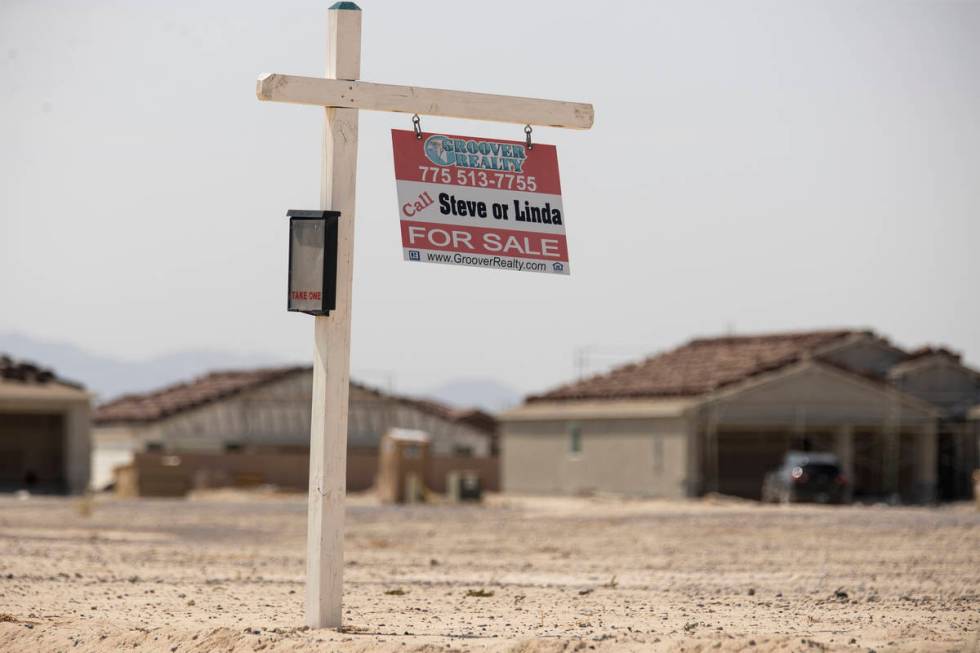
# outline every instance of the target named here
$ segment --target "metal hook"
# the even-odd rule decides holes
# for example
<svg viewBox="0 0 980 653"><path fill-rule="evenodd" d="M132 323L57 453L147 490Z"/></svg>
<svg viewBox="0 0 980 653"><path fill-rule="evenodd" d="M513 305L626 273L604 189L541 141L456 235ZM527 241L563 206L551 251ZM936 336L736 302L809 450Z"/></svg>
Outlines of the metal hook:
<svg viewBox="0 0 980 653"><path fill-rule="evenodd" d="M533 149L533 144L531 140L532 129L530 124L525 124L524 130L526 137L525 143L527 148L529 151Z"/></svg>
<svg viewBox="0 0 980 653"><path fill-rule="evenodd" d="M413 115L412 120L416 138L418 140L422 140L422 133L420 125L420 117L417 113Z"/></svg>

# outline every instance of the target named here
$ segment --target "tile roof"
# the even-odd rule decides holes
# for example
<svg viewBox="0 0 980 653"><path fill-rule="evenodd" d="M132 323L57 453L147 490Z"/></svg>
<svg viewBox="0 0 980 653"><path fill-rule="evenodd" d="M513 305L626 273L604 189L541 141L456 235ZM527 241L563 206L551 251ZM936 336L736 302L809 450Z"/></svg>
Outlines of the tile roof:
<svg viewBox="0 0 980 653"><path fill-rule="evenodd" d="M175 384L150 393L126 395L99 406L94 412L93 419L98 424L129 422L151 422L186 410L217 401L283 378L298 372L309 372L312 368L301 366L246 370L216 371L185 383Z"/></svg>
<svg viewBox="0 0 980 653"><path fill-rule="evenodd" d="M309 365L246 370L216 371L200 377L189 382L176 384L149 393L125 395L95 408L93 419L96 424L105 425L117 423L151 422L210 403L215 402L284 378L296 373L310 374L313 370ZM437 401L393 395L351 381L351 387L379 400L392 401L449 421L456 421L487 430L487 426L472 423L472 413L465 411L459 411Z"/></svg>
<svg viewBox="0 0 980 653"><path fill-rule="evenodd" d="M477 430L483 431L488 434L496 433L498 423L495 416L475 408L459 409L430 398L420 398L389 394L377 389L365 386L352 382L352 389L356 388L381 400L391 401L448 421L467 425Z"/></svg>
<svg viewBox="0 0 980 653"><path fill-rule="evenodd" d="M942 346L937 347L929 346L922 346L908 353L908 361L934 356L946 358L956 363L961 363L962 359L962 355L947 348Z"/></svg>
<svg viewBox="0 0 980 653"><path fill-rule="evenodd" d="M453 411L453 418L457 421L471 426L489 433L496 434L498 430L498 420L496 416L481 409L477 408L468 408L466 409L457 409Z"/></svg>
<svg viewBox="0 0 980 653"><path fill-rule="evenodd" d="M859 334L871 335L868 331L850 330L825 330L818 331L695 339L676 349L650 357L640 362L624 366L603 374L561 386L545 393L529 397L528 402L548 400L613 399L685 396L700 395L758 374L789 365L825 346Z"/></svg>
<svg viewBox="0 0 980 653"><path fill-rule="evenodd" d="M39 384L56 383L79 389L84 387L77 383L60 378L50 369L44 368L30 362L16 360L6 354L0 354L0 380L20 382L26 384Z"/></svg>

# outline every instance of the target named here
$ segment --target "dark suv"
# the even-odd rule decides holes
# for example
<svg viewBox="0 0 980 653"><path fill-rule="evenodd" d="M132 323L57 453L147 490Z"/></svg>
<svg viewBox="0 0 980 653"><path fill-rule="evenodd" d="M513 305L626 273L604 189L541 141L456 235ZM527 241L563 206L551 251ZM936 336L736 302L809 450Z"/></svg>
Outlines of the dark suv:
<svg viewBox="0 0 980 653"><path fill-rule="evenodd" d="M849 485L841 470L837 457L833 453L801 452L792 451L787 453L781 466L765 475L762 491L762 500L766 502L783 503L806 502L831 503L845 503L849 498Z"/></svg>

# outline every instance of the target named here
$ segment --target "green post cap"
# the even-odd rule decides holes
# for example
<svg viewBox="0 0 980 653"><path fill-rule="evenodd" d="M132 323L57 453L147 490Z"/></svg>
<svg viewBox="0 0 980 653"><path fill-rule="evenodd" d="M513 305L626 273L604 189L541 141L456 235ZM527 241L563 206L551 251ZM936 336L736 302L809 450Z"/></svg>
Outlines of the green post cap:
<svg viewBox="0 0 980 653"><path fill-rule="evenodd" d="M360 11L360 7L356 3L352 2L344 1L340 1L342 2L337 2L330 6L328 10L351 10Z"/></svg>

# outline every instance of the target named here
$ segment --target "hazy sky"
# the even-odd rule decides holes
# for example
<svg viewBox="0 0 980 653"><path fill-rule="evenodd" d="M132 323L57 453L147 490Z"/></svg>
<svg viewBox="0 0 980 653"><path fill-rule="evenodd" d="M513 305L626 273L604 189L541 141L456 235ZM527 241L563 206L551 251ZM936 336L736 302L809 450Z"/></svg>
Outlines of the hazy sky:
<svg viewBox="0 0 980 653"><path fill-rule="evenodd" d="M946 342L980 365L980 8L975 2L890 1L460 2L364 0L362 79L593 102L597 121L591 132L536 129L536 140L558 144L572 275L564 277L402 262L389 129L412 127L408 115L362 112L360 120L352 369L367 381L391 374L399 390L418 390L455 377L492 376L524 390L538 390L571 377L575 348L596 345L599 353L649 353L679 344L694 335L843 326L873 327L905 346ZM323 74L326 2L4 1L0 2L0 327L131 359L192 347L270 353L286 360L310 360L313 319L285 312L286 209L317 207L322 112L314 107L261 103L254 97L254 79L262 72ZM421 117L424 130L521 139L522 127Z"/></svg>

